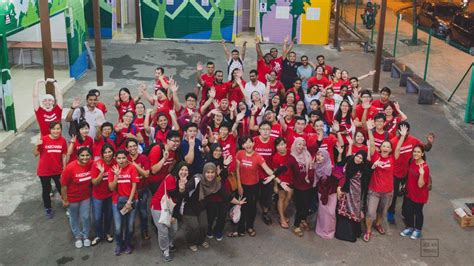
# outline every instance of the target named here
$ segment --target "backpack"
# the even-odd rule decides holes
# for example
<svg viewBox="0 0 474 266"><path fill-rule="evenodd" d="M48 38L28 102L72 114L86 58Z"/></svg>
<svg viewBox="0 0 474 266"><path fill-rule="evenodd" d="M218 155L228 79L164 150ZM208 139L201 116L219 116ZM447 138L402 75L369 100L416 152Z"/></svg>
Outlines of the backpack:
<svg viewBox="0 0 474 266"><path fill-rule="evenodd" d="M85 109L84 107L80 107L79 109L80 111L80 115L78 119L74 119L69 123L69 127L68 132L71 137L74 135L78 135L79 133L79 124L84 121L86 121L85 116Z"/></svg>
<svg viewBox="0 0 474 266"><path fill-rule="evenodd" d="M234 61L231 57L229 64L228 62L227 73L231 74L230 73L230 69ZM240 59L240 55L239 58L237 60L240 64L242 67L242 73L243 71L243 62L241 58Z"/></svg>

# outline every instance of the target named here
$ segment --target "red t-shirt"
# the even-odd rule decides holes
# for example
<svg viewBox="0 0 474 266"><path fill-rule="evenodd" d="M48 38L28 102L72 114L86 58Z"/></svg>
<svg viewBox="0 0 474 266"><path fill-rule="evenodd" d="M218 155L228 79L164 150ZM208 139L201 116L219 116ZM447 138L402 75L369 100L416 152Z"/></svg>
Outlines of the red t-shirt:
<svg viewBox="0 0 474 266"><path fill-rule="evenodd" d="M430 170L426 162L423 163L424 173L423 178L425 183L423 187L419 188L418 184L418 180L420 176L419 169L419 165L416 164L415 160L413 160L410 165L408 169L408 175L406 187L407 189L407 197L411 200L416 203L423 203L423 204L427 203L429 194L429 186Z"/></svg>
<svg viewBox="0 0 474 266"><path fill-rule="evenodd" d="M113 140L109 138L106 139L105 137L101 136L98 140L94 141L92 148L93 155L93 159L96 160L100 159L101 155L101 151L104 144L107 143L111 145L114 149L116 152L115 144Z"/></svg>
<svg viewBox="0 0 474 266"><path fill-rule="evenodd" d="M352 146L352 153L353 155L362 150L368 152L368 147L365 145L363 145L359 147L354 144Z"/></svg>
<svg viewBox="0 0 474 266"><path fill-rule="evenodd" d="M213 87L215 87L214 88L216 92L215 96L215 100L221 101L223 99L228 97L228 86L227 82L225 83L217 83L209 84L209 87L206 89L208 90Z"/></svg>
<svg viewBox="0 0 474 266"><path fill-rule="evenodd" d="M314 171L307 173L305 164L300 164L295 158L294 156L290 155L287 160L285 164L290 172L293 178L293 182L294 188L298 189L299 190L305 190L312 189L312 185L314 180ZM306 181L306 175L308 178L309 182Z"/></svg>
<svg viewBox="0 0 474 266"><path fill-rule="evenodd" d="M137 158L134 161L144 170L150 170L150 163L149 158L142 154L139 154ZM147 178L138 175L139 181L137 185L137 189L144 189L148 187L148 182ZM133 160L129 154L128 158L129 162ZM138 169L137 172L138 174Z"/></svg>
<svg viewBox="0 0 474 266"><path fill-rule="evenodd" d="M160 183L166 176L171 170L171 166L173 165L176 160L176 155L174 151L169 151L169 155L162 167L156 174L150 173L150 175L148 178L148 182L151 183ZM162 156L161 155L162 151L160 147L160 145L155 145L151 150L148 157L150 161L150 169L161 160Z"/></svg>
<svg viewBox="0 0 474 266"><path fill-rule="evenodd" d="M310 134L315 134L317 133L314 127L313 127L312 123L308 123L305 128L304 131L305 133Z"/></svg>
<svg viewBox="0 0 474 266"><path fill-rule="evenodd" d="M62 113L62 108L61 108L57 105L55 105L49 112L40 107L35 111L36 119L38 123L40 130L41 136L44 136L50 134L49 126L51 122L61 121Z"/></svg>
<svg viewBox="0 0 474 266"><path fill-rule="evenodd" d="M245 97L242 91L239 86L232 88L232 82L230 81L226 83L228 87L228 94L229 102L236 101L234 102L238 103L244 100ZM245 86L245 81L242 80L242 84L244 88Z"/></svg>
<svg viewBox="0 0 474 266"><path fill-rule="evenodd" d="M337 137L332 134L330 134L326 137L324 137L319 145L319 149L321 149L326 150L329 154L333 167L334 165L334 147L337 143L338 142ZM318 139L317 134L310 134L308 138L307 146L310 147L314 146L314 145L318 144ZM314 157L313 153L312 156Z"/></svg>
<svg viewBox="0 0 474 266"><path fill-rule="evenodd" d="M68 163L69 163L77 159L77 152L80 148L87 147L92 150L93 146L93 140L90 136L86 136L85 138L84 136L84 141L81 143L80 144L78 138L73 144L73 150L68 161Z"/></svg>
<svg viewBox="0 0 474 266"><path fill-rule="evenodd" d="M165 189L165 184L166 182L166 187L167 193L171 192L177 188L177 183L175 178L171 175L167 175L164 180L160 185L155 193L152 197L150 203L150 207L152 210L156 210L161 211L161 202L163 195L164 197ZM176 199L172 197L171 198L176 204Z"/></svg>
<svg viewBox="0 0 474 266"><path fill-rule="evenodd" d="M130 124L129 127L121 129L119 132L116 132L116 137L115 142L118 150L123 150L125 149L125 145L126 139L127 139L126 134L130 133L135 136L137 136L138 130L133 124Z"/></svg>
<svg viewBox="0 0 474 266"><path fill-rule="evenodd" d="M97 161L93 162L93 164L91 168L91 175L93 179L97 178L100 174L100 170L97 168L97 164L99 163L104 167L104 171L103 175L102 180L99 184L95 185L92 186L92 193L93 197L99 200L103 200L108 198L112 196L112 191L109 190L108 183L109 173L110 175L112 167L116 164L116 163L114 159L108 164L102 159L98 159Z"/></svg>
<svg viewBox="0 0 474 266"><path fill-rule="evenodd" d="M132 191L132 183L138 183L139 181L138 177L138 173L133 165L129 164L121 169L118 177L118 183L116 188L113 192L112 199L112 204L117 204L119 197L129 197ZM111 169L108 175L108 182L111 183L115 181L115 176ZM135 193L134 198L136 201L138 198L138 193Z"/></svg>
<svg viewBox="0 0 474 266"><path fill-rule="evenodd" d="M164 85L163 82L159 79L155 79L155 91L161 88L164 88L165 83ZM164 75L163 80L167 85L169 82L169 78L166 76L165 77Z"/></svg>
<svg viewBox="0 0 474 266"><path fill-rule="evenodd" d="M373 133L375 145L378 148L380 148L381 144L386 140L390 140L388 139L389 135L388 132L385 131L381 133L379 133L375 130L374 129ZM395 146L392 146L392 148L395 148Z"/></svg>
<svg viewBox="0 0 474 266"><path fill-rule="evenodd" d="M171 129L172 128L168 128L164 131L160 129L155 128L155 133L154 138L155 142L160 142L164 144L165 142L166 144L166 138Z"/></svg>
<svg viewBox="0 0 474 266"><path fill-rule="evenodd" d="M254 142L255 142L254 147L255 152L261 155L264 159L267 165L271 168L272 168L272 156L274 155L275 151L275 147L274 143L275 139L272 137L269 138L265 144L261 139L259 139L261 138L257 136L253 138ZM265 179L268 175L261 167L259 170L259 176L260 180L261 180Z"/></svg>
<svg viewBox="0 0 474 266"><path fill-rule="evenodd" d="M380 153L375 152L371 159L372 163L379 160L383 163L374 169L372 175L369 185L369 189L375 192L384 193L393 192L394 187L393 186L394 158L392 154L385 158L381 157Z"/></svg>
<svg viewBox="0 0 474 266"><path fill-rule="evenodd" d="M331 75L333 71L331 66L330 66L326 64L322 67L324 67L324 75L327 77Z"/></svg>
<svg viewBox="0 0 474 266"><path fill-rule="evenodd" d="M341 91L341 86L344 85L345 82L343 80L339 80L336 82L333 81L332 84L333 84L332 88L334 92L334 94L335 94L339 95Z"/></svg>
<svg viewBox="0 0 474 266"><path fill-rule="evenodd" d="M235 172L236 168L236 164L235 157L237 150L236 140L234 136L234 135L229 134L227 138L224 140L221 138L218 139L218 142L222 148L222 155L225 160L228 156L232 156L233 157L228 167L228 171L232 173L233 172Z"/></svg>
<svg viewBox="0 0 474 266"><path fill-rule="evenodd" d="M271 131L270 136L275 138L283 136L282 135L282 128L280 124L278 123L274 123L271 128Z"/></svg>
<svg viewBox="0 0 474 266"><path fill-rule="evenodd" d="M272 162L274 166L281 166L283 165L289 160L290 154L288 153L284 155L281 154L277 152L273 157L272 155ZM288 169L278 176L278 177L282 182L286 182L290 184L294 183L293 182L293 176L290 170Z"/></svg>
<svg viewBox="0 0 474 266"><path fill-rule="evenodd" d="M381 103L383 102L379 99L377 99L372 101L371 105L377 109L378 113L384 113L384 107L385 103Z"/></svg>
<svg viewBox="0 0 474 266"><path fill-rule="evenodd" d="M359 105L356 105L356 113L354 119L357 118L359 119L359 122L362 122L362 118L364 110L364 109L361 104L357 104ZM367 120L372 119L373 119L378 112L376 108L373 106L372 106L368 108L366 120L367 118Z"/></svg>
<svg viewBox="0 0 474 266"><path fill-rule="evenodd" d="M172 103L167 99L160 101L157 100L155 104L154 102L154 106L156 107L156 114L160 113L161 112L165 114L168 119L168 124L171 125L171 117L169 114L169 113L172 109ZM156 124L156 121L155 122Z"/></svg>
<svg viewBox="0 0 474 266"><path fill-rule="evenodd" d="M392 138L396 136L397 128L398 124L401 122L401 118L399 117L394 117L394 118L390 120L386 120L385 124L384 125L384 129L388 131L390 138Z"/></svg>
<svg viewBox="0 0 474 266"><path fill-rule="evenodd" d="M240 162L240 168L236 170L239 171L241 183L244 185L254 185L259 182L258 171L262 164L265 163L265 159L259 154L255 152L251 156L247 156L245 150L240 150L236 156L236 160Z"/></svg>
<svg viewBox="0 0 474 266"><path fill-rule="evenodd" d="M269 75L272 70L272 64L266 64L265 60L261 58L257 60L257 66L258 76L258 80L264 84L266 84L267 83L266 76L268 73Z"/></svg>
<svg viewBox="0 0 474 266"><path fill-rule="evenodd" d="M294 130L294 128L296 120L293 118L289 121L288 122L285 118L284 121L287 127L286 131L285 133L284 131L285 135L288 134L288 133L290 130Z"/></svg>
<svg viewBox="0 0 474 266"><path fill-rule="evenodd" d="M323 104L325 109L323 114L326 121L329 125L331 125L333 124L335 109L335 100L333 99L325 98Z"/></svg>
<svg viewBox="0 0 474 266"><path fill-rule="evenodd" d="M38 151L40 152L38 164L37 169L37 175L41 177L44 176L49 176L60 175L63 170L63 163L62 156L67 153L67 144L65 138L61 136L56 139L52 139L49 134L42 137L42 144L38 146Z"/></svg>
<svg viewBox="0 0 474 266"><path fill-rule="evenodd" d="M414 137L410 135L408 135L402 145L400 149L400 154L398 159L394 163L394 176L398 178L404 178L407 174L409 161L412 155L413 148L417 145L424 145L421 141ZM392 147L394 150L400 138L395 137L390 140L392 144Z"/></svg>
<svg viewBox="0 0 474 266"><path fill-rule="evenodd" d="M106 105L102 102L98 101L96 105L96 109L97 108L102 111L104 115L107 113L107 109Z"/></svg>
<svg viewBox="0 0 474 266"><path fill-rule="evenodd" d="M116 106L117 110L118 110L119 122L122 122L122 118L124 114L128 111L133 111L131 112L135 113L135 103L133 100L133 99L126 102L119 102L119 106Z"/></svg>
<svg viewBox="0 0 474 266"><path fill-rule="evenodd" d="M317 84L318 90L319 91L320 91L330 85L332 83L324 76L323 75L321 79L317 79L317 77L315 76L308 78L307 84L308 88L310 88Z"/></svg>
<svg viewBox="0 0 474 266"><path fill-rule="evenodd" d="M285 89L283 83L281 81L277 80L275 84L273 85L270 84L270 90L269 95L270 93L270 98L275 95L280 95L280 91Z"/></svg>
<svg viewBox="0 0 474 266"><path fill-rule="evenodd" d="M82 201L91 198L91 171L92 161L91 161L85 165L79 165L78 161L73 161L67 165L61 175L60 182L62 186L67 186L67 198L70 203L74 203Z"/></svg>
<svg viewBox="0 0 474 266"><path fill-rule="evenodd" d="M275 71L277 74L277 79L280 80L281 78L283 67L283 58L281 55L280 57L272 59L270 63L273 71Z"/></svg>
<svg viewBox="0 0 474 266"><path fill-rule="evenodd" d="M208 88L212 87L212 83L213 84L215 79L214 75L209 75L206 73L201 75L201 78L205 84L202 86L201 95L201 104L204 103L207 95Z"/></svg>
<svg viewBox="0 0 474 266"><path fill-rule="evenodd" d="M287 130L286 141L287 139L287 148L290 152L295 139L298 137L299 137L303 138L306 142L308 145L308 134L307 134L304 132L300 134L295 132L294 129L292 130Z"/></svg>

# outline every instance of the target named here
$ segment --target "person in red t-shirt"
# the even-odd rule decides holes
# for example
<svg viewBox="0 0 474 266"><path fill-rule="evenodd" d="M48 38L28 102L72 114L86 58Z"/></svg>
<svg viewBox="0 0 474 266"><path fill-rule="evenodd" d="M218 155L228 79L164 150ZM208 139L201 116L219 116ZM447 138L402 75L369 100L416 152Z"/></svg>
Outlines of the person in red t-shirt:
<svg viewBox="0 0 474 266"><path fill-rule="evenodd" d="M374 119L375 116L378 112L376 108L371 105L372 95L371 97L371 92L368 90L364 90L360 92L360 95L361 103L357 104L355 108L353 108L353 113L352 113L354 121L356 127L360 129L365 128L366 121L370 119ZM357 95L353 93L354 97L354 102L357 102Z"/></svg>
<svg viewBox="0 0 474 266"><path fill-rule="evenodd" d="M162 210L161 207L161 201L165 194L175 203L178 203L179 198L183 198L185 191L185 186L187 182L189 170L187 165L184 161L179 163L178 163L171 173L166 176L156 192L152 196L150 203L150 208L154 223L157 228L158 234L158 242L160 249L163 253L163 257L165 261L171 261L170 250L175 250L175 247L173 243L175 237L178 230L177 218L179 215L180 204L176 205L172 214L171 223L169 227L164 224L159 222Z"/></svg>
<svg viewBox="0 0 474 266"><path fill-rule="evenodd" d="M270 136L271 128L271 124L267 121L263 121L259 126L259 135L253 138L254 142L254 148L255 152L261 155L265 160L266 164L272 167L272 157L275 152L274 138ZM262 218L265 224L269 225L272 223L271 214L269 213L272 203L273 182L265 184L264 185L263 180L268 176L264 170L260 167L258 174L260 181L260 188L259 199L260 205L262 209Z"/></svg>
<svg viewBox="0 0 474 266"><path fill-rule="evenodd" d="M130 90L127 88L121 88L119 91L118 95L115 95L114 98L115 102L115 106L118 112L119 122L123 121L122 120L123 115L128 111L132 111L134 115L135 111L135 104L140 100L140 96L134 99L131 95ZM142 93L144 84L141 84L139 89L140 93Z"/></svg>
<svg viewBox="0 0 474 266"><path fill-rule="evenodd" d="M113 124L109 122L104 122L98 130L97 129L96 135L92 149L93 155L93 160L95 161L101 158L102 153L101 155L102 148L105 144L109 144L114 148L112 149L116 150L115 145L115 141L110 138L112 134L113 130Z"/></svg>
<svg viewBox="0 0 474 266"><path fill-rule="evenodd" d="M394 161L399 158L401 145L405 138L408 132L408 128L406 126L402 126L400 130L401 137L399 142L396 147L393 155L391 154L392 150L392 146L390 141L383 141L380 147L380 152L376 151L375 140L372 131L375 127L374 120L367 120L367 126L369 138L369 153L371 157L373 173L369 185L367 204L366 231L363 237L363 241L367 242L371 239L373 221L375 221L374 227L381 235L385 234L385 230L382 226L382 221L391 201L393 194L393 181Z"/></svg>
<svg viewBox="0 0 474 266"><path fill-rule="evenodd" d="M69 163L77 159L77 152L80 148L85 147L92 149L93 147L93 139L88 135L89 133L89 124L85 121L81 121L78 126L79 134L78 136L74 135L72 137L69 144L67 153L68 159L68 163Z"/></svg>
<svg viewBox="0 0 474 266"><path fill-rule="evenodd" d="M416 145L413 149L413 158L409 166L407 182L407 194L405 197L404 205L405 205L404 215L406 223L406 228L400 234L403 236L410 236L411 239L418 239L422 237L421 231L423 224L423 206L427 203L430 189L430 170L425 160L425 154L423 145Z"/></svg>
<svg viewBox="0 0 474 266"><path fill-rule="evenodd" d="M197 71L196 74L198 85L197 89L196 94L199 94L199 89L201 89L201 97L200 101L201 105L206 100L208 92L208 88L212 87L212 84L214 84L215 78L215 66L213 62L207 62L206 66L207 70L207 73L203 74L202 73L204 67L202 63L198 62L196 67Z"/></svg>
<svg viewBox="0 0 474 266"><path fill-rule="evenodd" d="M325 61L325 57L322 55L318 55L316 58L318 65L324 68L324 75L328 78L330 77L333 72L333 70L331 66L326 64Z"/></svg>
<svg viewBox="0 0 474 266"><path fill-rule="evenodd" d="M166 90L168 89L169 83L169 79L164 73L164 68L162 67L157 67L155 70L154 74L155 82L155 91L162 88Z"/></svg>
<svg viewBox="0 0 474 266"><path fill-rule="evenodd" d="M115 144L118 150L125 150L125 141L129 138L136 139L139 143L143 143L144 139L139 130L133 123L135 115L132 111L126 111L122 118L122 122L117 123L114 129L116 133Z"/></svg>
<svg viewBox="0 0 474 266"><path fill-rule="evenodd" d="M407 116L401 111L398 102L389 102L384 105L383 109L386 119L384 126L384 129L387 130L391 138L395 137L398 124L406 120L407 120Z"/></svg>
<svg viewBox="0 0 474 266"><path fill-rule="evenodd" d="M138 173L134 166L128 162L127 151L119 150L116 154L117 165L113 166L109 174L109 189L113 192L112 199L112 207L114 222L116 247L115 251L115 255L119 255L123 252L130 254L134 251L131 245L134 229L134 220L136 211L135 207L138 199L137 191Z"/></svg>
<svg viewBox="0 0 474 266"><path fill-rule="evenodd" d="M286 171L275 178L275 186L278 190L278 198L277 207L280 219L280 226L284 229L289 229L289 218L284 214L288 206L293 194L293 189L290 188L293 182L293 176L291 171ZM272 164L275 166L280 166L285 164L289 161L290 154L287 149L287 144L285 138L279 137L275 140L276 153L272 158Z"/></svg>
<svg viewBox="0 0 474 266"><path fill-rule="evenodd" d="M91 169L92 183L92 209L94 220L94 225L96 236L92 241L91 245L94 246L98 244L102 239L106 239L110 244L113 240L113 235L111 234L112 216L112 193L108 187L108 175L111 169L116 163L114 158L115 150L113 146L106 143L101 147L101 156L93 164Z"/></svg>
<svg viewBox="0 0 474 266"><path fill-rule="evenodd" d="M332 84L324 74L324 67L320 66L317 66L315 70L315 76L309 78L307 83L307 87L310 88L316 85L318 89L318 92L321 92L322 90L327 88L332 85Z"/></svg>
<svg viewBox="0 0 474 266"><path fill-rule="evenodd" d="M238 233L241 235L245 234L245 230L251 236L255 236L256 232L254 228L254 223L256 215L256 205L259 187L259 182L258 171L260 167L264 169L267 174L272 176L273 172L266 163L264 158L259 154L254 151L254 147L255 143L249 135L242 138L242 142L244 150L237 152L236 159L238 193L246 199L247 203L242 206L242 216L238 225Z"/></svg>
<svg viewBox="0 0 474 266"><path fill-rule="evenodd" d="M40 79L36 81L35 86L33 90L33 105L37 122L39 126L41 136L50 135L49 124L52 122L61 121L62 113L63 101L63 97L62 92L58 85L56 80L49 78L46 80ZM47 94L40 97L38 96L39 92L39 88L40 84L44 83L45 85L49 82L54 83L55 90L56 102L53 95Z"/></svg>
<svg viewBox="0 0 474 266"><path fill-rule="evenodd" d="M256 42L257 62L257 64L258 80L264 84L268 83L267 82L267 75L270 75L270 72L273 70L271 62L272 61L272 57L270 53L268 53L264 55L262 52L260 45L260 42L257 38Z"/></svg>
<svg viewBox="0 0 474 266"><path fill-rule="evenodd" d="M368 152L368 148L366 144L365 143L365 138L364 134L360 131L356 131L354 135L354 141L352 138L348 137L346 138L348 142L347 152L346 155L347 157L353 155L362 150L366 152ZM366 160L370 161L370 155L368 155Z"/></svg>
<svg viewBox="0 0 474 266"><path fill-rule="evenodd" d="M87 147L82 147L77 152L77 160L70 163L66 166L60 178L61 186L61 194L63 206L67 208L69 213L69 221L72 233L75 240L75 247L80 248L83 246L87 247L91 246L91 241L89 240L90 226L90 210L91 184L92 151Z"/></svg>
<svg viewBox="0 0 474 266"><path fill-rule="evenodd" d="M324 116L325 121L328 125L332 126L333 121L334 119L334 115L336 111L336 105L334 97L334 92L331 88L327 88L326 91L322 91L321 94L320 99L319 99L321 103L321 110Z"/></svg>
<svg viewBox="0 0 474 266"><path fill-rule="evenodd" d="M340 132L335 132L331 133L326 136L324 134L324 122L321 120L316 120L314 123L314 127L316 131L316 134L309 134L308 139L307 146L313 155L317 149L322 149L327 150L330 156L333 166L335 165L334 160L334 148L336 144L339 146L343 146L343 140Z"/></svg>
<svg viewBox="0 0 474 266"><path fill-rule="evenodd" d="M283 69L283 60L287 58L288 53L292 50L295 43L295 41L291 41L289 46L288 47L288 43L290 40L290 36L286 36L283 42L282 47L282 55L278 57L278 49L274 47L270 48L271 62L272 70L276 72L277 74L277 79L280 80L282 75Z"/></svg>
<svg viewBox="0 0 474 266"><path fill-rule="evenodd" d="M390 88L386 87L383 87L380 92L380 98L372 101L372 106L376 108L379 114L380 113L384 113L384 107L386 104L391 102L390 99L391 92Z"/></svg>
<svg viewBox="0 0 474 266"><path fill-rule="evenodd" d="M51 180L53 180L56 186L56 190L60 193L61 189L60 176L66 163L67 144L65 139L61 135L62 129L61 122L57 121L49 124L50 134L40 137L33 149L33 156L39 156L37 171L37 175L40 179L42 187L42 194L43 202L47 218L53 218L53 212L51 208L51 198L50 194L52 190L51 185Z"/></svg>
<svg viewBox="0 0 474 266"><path fill-rule="evenodd" d="M275 95L279 95L280 96L285 95L285 88L283 84L280 80L277 79L277 75L276 71L272 70L269 74L267 84L266 82L269 92L269 99L272 99Z"/></svg>
<svg viewBox="0 0 474 266"><path fill-rule="evenodd" d="M153 195L162 181L166 176L173 168L177 161L176 150L180 145L181 138L178 131L171 130L166 137L166 142L161 145L155 144L151 149L148 155L150 162L151 167L150 176L148 177L148 181L149 189Z"/></svg>
<svg viewBox="0 0 474 266"><path fill-rule="evenodd" d="M138 173L138 177L139 181L137 184L137 188L138 198L137 208L140 220L140 226L142 238L145 240L149 240L150 238L148 231L148 200L150 196L147 179L150 173L150 162L148 157L138 152L138 148L139 144L137 140L133 139L126 139L125 146L128 153L128 159L130 164L133 165Z"/></svg>

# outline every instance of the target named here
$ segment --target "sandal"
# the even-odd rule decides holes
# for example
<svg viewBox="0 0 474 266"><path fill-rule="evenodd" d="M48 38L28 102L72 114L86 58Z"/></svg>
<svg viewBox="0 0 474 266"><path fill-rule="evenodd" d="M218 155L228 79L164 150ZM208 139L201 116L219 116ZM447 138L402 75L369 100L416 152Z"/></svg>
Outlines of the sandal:
<svg viewBox="0 0 474 266"><path fill-rule="evenodd" d="M374 228L382 235L384 235L386 232L384 228L380 225L375 225Z"/></svg>
<svg viewBox="0 0 474 266"><path fill-rule="evenodd" d="M201 245L203 248L208 249L210 246L208 242L203 242Z"/></svg>
<svg viewBox="0 0 474 266"><path fill-rule="evenodd" d="M310 231L310 228L306 221L301 221L300 224L300 226L303 230Z"/></svg>
<svg viewBox="0 0 474 266"><path fill-rule="evenodd" d="M189 249L194 252L197 252L198 251L198 247L196 245L193 245L189 246Z"/></svg>
<svg viewBox="0 0 474 266"><path fill-rule="evenodd" d="M280 223L281 228L286 229L290 228L289 227L288 223L285 221L282 222L281 220Z"/></svg>
<svg viewBox="0 0 474 266"><path fill-rule="evenodd" d="M250 237L252 237L256 236L256 232L253 228L249 228L247 231Z"/></svg>
<svg viewBox="0 0 474 266"><path fill-rule="evenodd" d="M237 232L228 232L227 237L232 238L238 237L239 235L239 233Z"/></svg>
<svg viewBox="0 0 474 266"><path fill-rule="evenodd" d="M106 237L106 241L110 243L112 243L114 239L112 235L107 234Z"/></svg>
<svg viewBox="0 0 474 266"><path fill-rule="evenodd" d="M371 232L366 232L363 237L363 241L368 242L369 242L370 239L372 234Z"/></svg>
<svg viewBox="0 0 474 266"><path fill-rule="evenodd" d="M294 234L299 237L303 237L304 233L301 229L300 227L296 227L293 231Z"/></svg>

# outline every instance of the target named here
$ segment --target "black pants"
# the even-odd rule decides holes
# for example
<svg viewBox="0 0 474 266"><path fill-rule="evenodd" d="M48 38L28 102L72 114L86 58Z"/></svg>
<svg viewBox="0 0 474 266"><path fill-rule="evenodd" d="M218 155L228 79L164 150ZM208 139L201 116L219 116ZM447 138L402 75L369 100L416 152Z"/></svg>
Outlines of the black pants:
<svg viewBox="0 0 474 266"><path fill-rule="evenodd" d="M391 204L389 208L388 207L388 212L395 213L396 208L396 204L400 187L400 185L404 185L406 181L406 178L399 178L394 176L393 178L394 180L394 190Z"/></svg>
<svg viewBox="0 0 474 266"><path fill-rule="evenodd" d="M263 184L263 180L261 180L259 184L260 191L259 194L259 202L262 208L266 208L268 212L270 210L272 204L272 200L273 186L274 186L273 182L271 182L267 184Z"/></svg>
<svg viewBox="0 0 474 266"><path fill-rule="evenodd" d="M409 198L405 197L405 215L405 220L407 227L409 227L417 229L421 231L422 229L424 217L423 214L423 208L424 204L422 203L416 203L409 199Z"/></svg>
<svg viewBox="0 0 474 266"><path fill-rule="evenodd" d="M313 199L312 195L314 195L313 190L313 189L302 190L294 189L294 201L296 210L294 224L295 227L299 227L301 222L301 221L306 220L306 219L308 215L308 211L311 205L311 200Z"/></svg>
<svg viewBox="0 0 474 266"><path fill-rule="evenodd" d="M222 233L224 229L226 216L227 214L227 203L225 202L209 202L206 207L207 214L208 228L208 233L214 234L218 233Z"/></svg>
<svg viewBox="0 0 474 266"><path fill-rule="evenodd" d="M42 196L43 200L44 208L48 209L51 208L51 198L50 194L52 190L51 181L51 179L53 179L58 193L61 193L60 175L57 175L53 176L40 176L40 179L42 187Z"/></svg>
<svg viewBox="0 0 474 266"><path fill-rule="evenodd" d="M246 204L242 205L241 213L241 217L238 224L238 233L245 233L245 230L252 229L254 228L254 224L256 216L257 208L256 210L257 195L258 197L259 183L254 185L242 185L243 189L243 197L246 198Z"/></svg>

